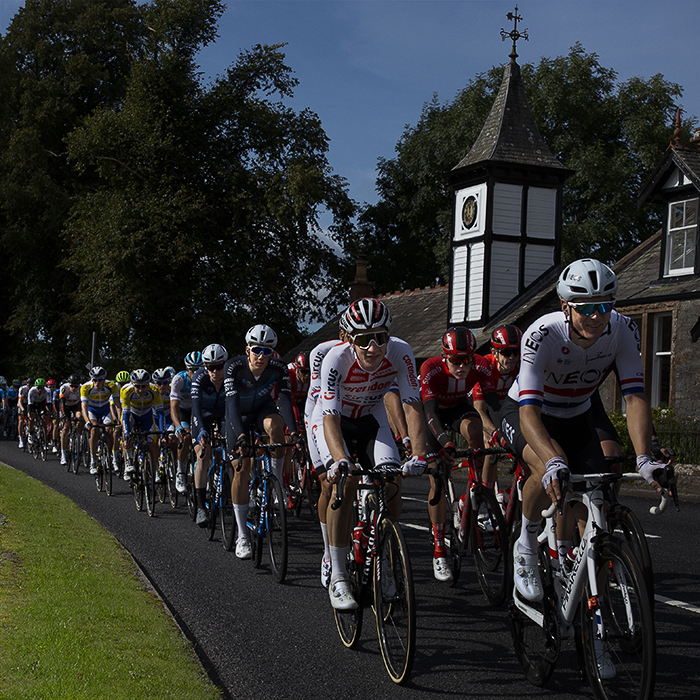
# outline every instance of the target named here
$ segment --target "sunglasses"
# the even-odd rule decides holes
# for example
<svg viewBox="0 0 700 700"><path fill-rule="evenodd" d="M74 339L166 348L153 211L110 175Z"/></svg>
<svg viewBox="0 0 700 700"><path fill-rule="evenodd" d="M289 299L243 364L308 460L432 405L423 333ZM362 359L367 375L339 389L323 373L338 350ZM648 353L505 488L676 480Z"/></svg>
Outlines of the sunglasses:
<svg viewBox="0 0 700 700"><path fill-rule="evenodd" d="M497 351L500 355L506 358L514 357L518 357L520 353L519 350L515 349L501 349Z"/></svg>
<svg viewBox="0 0 700 700"><path fill-rule="evenodd" d="M358 334L352 337L353 343L360 348L364 349L368 349L373 341L379 348L387 344L389 337L389 333L386 331L378 331L378 332Z"/></svg>
<svg viewBox="0 0 700 700"><path fill-rule="evenodd" d="M218 371L223 369L224 365L223 361L222 363L217 364L213 365L207 365L206 367L207 371Z"/></svg>
<svg viewBox="0 0 700 700"><path fill-rule="evenodd" d="M165 386L169 384L171 382L167 381L159 381L155 383L159 386Z"/></svg>
<svg viewBox="0 0 700 700"><path fill-rule="evenodd" d="M250 352L257 356L261 355L265 357L270 356L273 352L272 348L260 346L256 346L254 347L250 347Z"/></svg>
<svg viewBox="0 0 700 700"><path fill-rule="evenodd" d="M470 365L473 361L473 355L458 357L450 356L447 358L449 363L455 365Z"/></svg>
<svg viewBox="0 0 700 700"><path fill-rule="evenodd" d="M573 303L569 302L569 306L577 311L581 315L589 316L593 315L596 311L603 315L611 312L615 305L615 301L610 302L590 303Z"/></svg>

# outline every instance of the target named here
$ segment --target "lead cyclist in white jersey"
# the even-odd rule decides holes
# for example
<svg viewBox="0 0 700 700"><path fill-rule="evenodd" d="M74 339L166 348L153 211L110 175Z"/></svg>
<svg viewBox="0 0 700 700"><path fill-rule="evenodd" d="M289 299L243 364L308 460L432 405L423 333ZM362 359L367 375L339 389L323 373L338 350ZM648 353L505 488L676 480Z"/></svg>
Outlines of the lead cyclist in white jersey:
<svg viewBox="0 0 700 700"><path fill-rule="evenodd" d="M542 510L561 496L557 474L559 469L568 467L572 473L599 472L603 457L590 400L591 395L615 366L626 405L628 429L637 457L638 470L658 493L662 490L652 473L664 465L652 460L652 419L649 401L644 393L643 373L639 352L639 333L632 320L614 311L617 282L615 274L607 265L592 259L583 259L566 266L556 284L562 310L543 316L529 327L522 339L520 373L502 407L502 432L518 457L530 466L533 478L527 480L523 492L523 513L521 535L514 553L515 582L518 593L527 600L539 601L543 595L537 563L537 536Z"/></svg>
<svg viewBox="0 0 700 700"><path fill-rule="evenodd" d="M404 475L422 474L427 466L426 455L426 429L413 353L409 345L401 340L389 337L391 315L387 307L376 299L365 298L353 302L346 312L346 319L351 328L349 342L331 348L324 358L321 369L321 390L319 398L323 429L316 432L317 443L329 482L334 484L338 481L340 467L354 463L348 445L355 443L357 459L365 466L397 466L401 463L397 447L392 435L383 401L384 395L396 380L398 384L414 455L403 467ZM338 610L354 610L357 605L350 588L346 566L346 557L351 539L353 504L357 488L357 478L348 477L341 506L335 511L330 506L326 512L332 564L332 572L329 590L331 605ZM387 492L388 507L397 517L401 508L400 485L397 481Z"/></svg>

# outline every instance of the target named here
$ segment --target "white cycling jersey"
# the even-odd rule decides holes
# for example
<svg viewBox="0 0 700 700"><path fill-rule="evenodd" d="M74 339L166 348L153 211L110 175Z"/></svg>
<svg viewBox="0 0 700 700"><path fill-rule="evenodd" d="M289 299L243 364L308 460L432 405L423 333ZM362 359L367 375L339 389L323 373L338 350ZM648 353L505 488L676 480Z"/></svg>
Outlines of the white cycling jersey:
<svg viewBox="0 0 700 700"><path fill-rule="evenodd" d="M644 391L643 371L640 356L640 340L638 328L631 319L613 310L608 326L601 336L591 347L584 349L571 340L565 314L560 311L544 315L529 327L522 337L520 373L507 394L520 404L541 406L543 414L565 418L574 417L583 413L590 407L590 398L600 384L614 368L618 376L623 396Z"/></svg>
<svg viewBox="0 0 700 700"><path fill-rule="evenodd" d="M33 386L28 390L27 400L29 405L45 403L50 401L50 394L46 388L42 387Z"/></svg>
<svg viewBox="0 0 700 700"><path fill-rule="evenodd" d="M178 373L172 378L170 386L170 400L176 400L180 401L179 407L186 410L191 410L191 382L188 375L186 378L184 373Z"/></svg>

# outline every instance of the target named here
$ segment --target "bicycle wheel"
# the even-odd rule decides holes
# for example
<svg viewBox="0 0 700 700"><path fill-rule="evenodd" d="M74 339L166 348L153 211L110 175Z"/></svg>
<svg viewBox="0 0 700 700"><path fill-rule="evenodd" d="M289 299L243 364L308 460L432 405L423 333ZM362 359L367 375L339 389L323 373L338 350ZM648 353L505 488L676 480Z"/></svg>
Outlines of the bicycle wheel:
<svg viewBox="0 0 700 700"><path fill-rule="evenodd" d="M610 534L620 536L632 551L641 567L643 577L649 596L650 607L654 610L654 578L652 561L646 537L641 524L635 513L626 506L616 503L609 508L608 515L608 527Z"/></svg>
<svg viewBox="0 0 700 700"><path fill-rule="evenodd" d="M76 440L73 428L70 428L68 434L67 453L66 468L67 472L71 472L73 468L74 459L76 458L75 451L75 444Z"/></svg>
<svg viewBox="0 0 700 700"><path fill-rule="evenodd" d="M46 432L46 428L43 424L40 429L39 437L40 439L39 445L40 447L40 454L42 461L47 461L48 457L48 447L49 449L47 430Z"/></svg>
<svg viewBox="0 0 700 700"><path fill-rule="evenodd" d="M480 586L489 603L494 606L502 605L507 596L507 582L509 578L509 550L507 530L500 506L493 492L485 486L479 484L475 489L475 506L471 515L471 541L474 560Z"/></svg>
<svg viewBox="0 0 700 700"><path fill-rule="evenodd" d="M275 477L269 476L267 480L267 510L266 519L268 551L272 572L278 583L283 583L286 576L288 560L288 545L286 515L286 500L281 486Z"/></svg>
<svg viewBox="0 0 700 700"><path fill-rule="evenodd" d="M260 531L262 494L260 477L256 477L250 484L250 501L247 518L247 524L250 538L251 550L251 558L254 568L259 568L261 564L263 543L263 538Z"/></svg>
<svg viewBox="0 0 700 700"><path fill-rule="evenodd" d="M102 463L101 467L104 474L103 478L105 491L108 496L112 496L112 476L113 478L112 466L109 453L105 443L102 455Z"/></svg>
<svg viewBox="0 0 700 700"><path fill-rule="evenodd" d="M169 502L172 508L176 508L178 504L178 492L176 486L176 474L175 461L172 452L169 450L166 466L167 486Z"/></svg>
<svg viewBox="0 0 700 700"><path fill-rule="evenodd" d="M81 449L80 447L83 468L87 470L90 466L90 458L89 439L86 431L82 433L81 442Z"/></svg>
<svg viewBox="0 0 700 700"><path fill-rule="evenodd" d="M585 600L582 606L582 638L586 672L595 697L601 700L650 700L654 694L656 659L655 624L641 566L628 545L618 537L608 536L595 546L595 563L599 593L596 606L589 593L584 591Z"/></svg>
<svg viewBox="0 0 700 700"><path fill-rule="evenodd" d="M231 490L234 474L233 468L229 463L224 467L222 479L220 511L221 530L223 546L227 551L231 551L236 541L236 522L231 494Z"/></svg>
<svg viewBox="0 0 700 700"><path fill-rule="evenodd" d="M319 523L318 503L321 493L321 484L317 476L310 463L307 463L305 481L305 489L308 505L314 522Z"/></svg>
<svg viewBox="0 0 700 700"><path fill-rule="evenodd" d="M137 510L142 512L144 501L144 484L143 480L144 462L144 455L136 450L135 449L133 457L135 468L131 476L133 494Z"/></svg>
<svg viewBox="0 0 700 700"><path fill-rule="evenodd" d="M142 476L143 488L147 512L149 517L153 517L155 511L156 495L155 488L154 467L150 451L146 447L143 454L142 471Z"/></svg>
<svg viewBox="0 0 700 700"><path fill-rule="evenodd" d="M95 483L96 487L99 492L103 491L104 487L103 457L102 453L103 449L103 445L100 439L98 442L96 457L96 465L97 471L95 475Z"/></svg>
<svg viewBox="0 0 700 700"><path fill-rule="evenodd" d="M155 484L155 490L158 502L165 503L167 496L167 485L166 466L165 466L167 458L165 452L168 448L162 448L159 457L157 468Z"/></svg>
<svg viewBox="0 0 700 700"><path fill-rule="evenodd" d="M216 475L219 469L219 465L215 463L211 467L209 473L209 478L207 486L206 501L205 500L208 516L208 523L206 528L207 540L212 541L216 530L216 524L217 506L216 502L217 496L216 479Z"/></svg>
<svg viewBox="0 0 700 700"><path fill-rule="evenodd" d="M304 480L305 474L303 464L300 460L296 448L292 453L292 460L288 486L288 490L292 505L291 509L295 517L299 517L302 507L304 487Z"/></svg>
<svg viewBox="0 0 700 700"><path fill-rule="evenodd" d="M352 547L347 555L347 569L354 599L358 602L358 606L355 610L345 611L334 610L335 620L339 635L345 647L352 648L356 647L359 641L361 634L363 618L363 604L361 592L361 584L360 580L361 574L360 567L356 561Z"/></svg>
<svg viewBox="0 0 700 700"><path fill-rule="evenodd" d="M529 682L537 686L543 686L550 679L560 652L561 641L550 562L545 543L539 549L539 564L544 593L543 600L538 603L523 602L514 590L513 595L518 597L510 601L509 621L516 657ZM519 524L514 531L511 539L512 547L517 546L520 530Z"/></svg>
<svg viewBox="0 0 700 700"><path fill-rule="evenodd" d="M195 460L192 450L188 458L186 476L186 500L188 513L192 521L196 521L197 511L197 503L195 491L194 476L195 464Z"/></svg>
<svg viewBox="0 0 700 700"><path fill-rule="evenodd" d="M72 470L77 476L79 469L82 456L82 436L78 431L76 427L71 431L72 443L70 449L69 462Z"/></svg>
<svg viewBox="0 0 700 700"><path fill-rule="evenodd" d="M395 683L402 684L408 680L411 672L415 650L416 610L411 568L407 547L403 533L397 521L392 516L384 516L377 527L377 546L374 564L374 603L380 647L386 668L391 678Z"/></svg>
<svg viewBox="0 0 700 700"><path fill-rule="evenodd" d="M38 459L40 451L39 436L39 431L35 428L32 432L31 452L34 459Z"/></svg>

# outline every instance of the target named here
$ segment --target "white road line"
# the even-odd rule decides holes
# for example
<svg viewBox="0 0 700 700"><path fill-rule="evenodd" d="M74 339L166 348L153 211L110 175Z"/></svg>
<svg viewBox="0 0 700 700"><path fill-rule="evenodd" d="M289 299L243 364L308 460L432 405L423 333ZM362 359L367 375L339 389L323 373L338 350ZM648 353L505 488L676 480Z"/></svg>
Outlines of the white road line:
<svg viewBox="0 0 700 700"><path fill-rule="evenodd" d="M406 522L401 522L401 527L404 528L409 528L421 531L428 532L429 532L429 528L425 526L418 525Z"/></svg>
<svg viewBox="0 0 700 700"><path fill-rule="evenodd" d="M700 614L700 607L680 601L672 599L656 594L654 597L656 601L662 602L671 606L678 607L686 611L695 613Z"/></svg>

